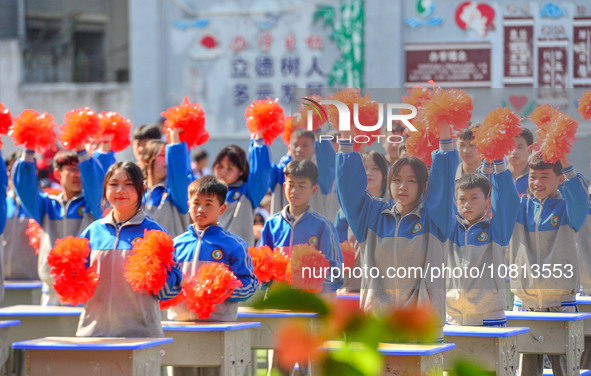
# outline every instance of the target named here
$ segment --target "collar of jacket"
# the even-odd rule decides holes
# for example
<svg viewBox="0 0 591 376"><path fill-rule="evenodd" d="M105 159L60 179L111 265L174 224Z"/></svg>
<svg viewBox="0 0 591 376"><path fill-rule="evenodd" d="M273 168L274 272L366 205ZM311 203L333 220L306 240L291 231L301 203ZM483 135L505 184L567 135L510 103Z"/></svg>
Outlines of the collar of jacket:
<svg viewBox="0 0 591 376"><path fill-rule="evenodd" d="M142 223L146 217L146 215L143 209L140 209L134 216L125 222L123 223L126 224L138 225ZM114 219L113 214L113 210L111 210L108 214L108 215L101 219L101 224L109 224L115 227L117 223Z"/></svg>
<svg viewBox="0 0 591 376"><path fill-rule="evenodd" d="M280 212L283 219L287 221L288 223L292 224L295 220L295 219L288 210L289 206L289 204L288 204ZM313 211L312 207L309 204L307 210L300 215L300 219L301 218L307 213L309 213Z"/></svg>
<svg viewBox="0 0 591 376"><path fill-rule="evenodd" d="M541 205L542 204L544 204L547 200L551 200L549 201L555 200L555 202L559 201L563 199L563 197L559 189L556 196L557 197L552 197L548 196L542 201L540 201L532 195L531 196L534 202L535 202Z"/></svg>
<svg viewBox="0 0 591 376"><path fill-rule="evenodd" d="M382 211L383 214L388 214L392 215L398 219L399 218L404 217L399 212L396 207L395 202L392 206ZM413 210L404 216L410 215L414 215L420 218L422 217L421 212L422 204L418 204Z"/></svg>
<svg viewBox="0 0 591 376"><path fill-rule="evenodd" d="M222 228L218 225L210 225L203 230L202 229L202 234L206 233L204 232L206 231L210 232L215 231ZM197 228L196 230L195 224L191 224L190 226L189 224L189 229L190 233L196 237L198 237Z"/></svg>

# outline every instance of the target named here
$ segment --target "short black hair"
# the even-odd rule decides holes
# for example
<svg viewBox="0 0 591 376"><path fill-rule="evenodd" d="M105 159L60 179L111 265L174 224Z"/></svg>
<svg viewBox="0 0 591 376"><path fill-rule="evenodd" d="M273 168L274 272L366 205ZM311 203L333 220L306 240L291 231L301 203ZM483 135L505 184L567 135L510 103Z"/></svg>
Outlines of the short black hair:
<svg viewBox="0 0 591 376"><path fill-rule="evenodd" d="M77 165L79 162L78 155L76 151L67 149L60 149L55 155L53 159L52 164L54 169L61 170L63 166L73 165Z"/></svg>
<svg viewBox="0 0 591 376"><path fill-rule="evenodd" d="M225 203L228 188L226 184L218 179L212 176L204 176L192 182L188 187L188 194L189 202L195 195L200 195L215 196L218 200L221 206Z"/></svg>
<svg viewBox="0 0 591 376"><path fill-rule="evenodd" d="M486 176L478 173L470 173L465 175L464 175L456 181L455 190L456 194L459 189L466 190L476 188L480 188L483 193L485 198L489 197L490 191L490 185L489 181Z"/></svg>
<svg viewBox="0 0 591 376"><path fill-rule="evenodd" d="M470 122L468 127L464 129L457 135L458 139L465 141L471 141L474 139L473 130L481 125L480 123L474 122Z"/></svg>
<svg viewBox="0 0 591 376"><path fill-rule="evenodd" d="M396 122L392 124L391 131L388 131L386 127L383 134L387 135L397 133L404 133L406 129L405 127L400 124Z"/></svg>
<svg viewBox="0 0 591 376"><path fill-rule="evenodd" d="M372 160L380 170L382 175L381 194L383 196L387 190L388 182L388 173L389 165L384 155L374 150L371 150L363 154L364 156L372 159Z"/></svg>
<svg viewBox="0 0 591 376"><path fill-rule="evenodd" d="M312 161L308 160L303 160L299 161L295 160L290 161L284 170L286 178L289 177L301 177L308 178L311 182L312 186L316 185L317 183L319 173L316 165Z"/></svg>
<svg viewBox="0 0 591 376"><path fill-rule="evenodd" d="M140 126L134 131L133 135L133 139L136 140L159 139L163 138L162 137L162 133L160 128L158 125L150 124L145 124Z"/></svg>
<svg viewBox="0 0 591 376"><path fill-rule="evenodd" d="M195 162L199 162L204 159L207 158L208 158L208 154L205 150L201 149L196 149L198 150L195 150L192 156L192 160Z"/></svg>
<svg viewBox="0 0 591 376"><path fill-rule="evenodd" d="M549 169L553 170L556 175L559 176L562 174L562 166L560 161L553 163L549 163L545 161L541 153L537 152L531 156L528 160L528 168L534 170L542 170Z"/></svg>
<svg viewBox="0 0 591 376"><path fill-rule="evenodd" d="M523 137L529 147L530 146L534 143L534 138L532 133L529 129L525 128L522 128L522 131L519 137Z"/></svg>
<svg viewBox="0 0 591 376"><path fill-rule="evenodd" d="M315 139L314 133L303 128L298 128L292 132L290 140L295 142L298 138L302 137L302 136L310 138L313 142Z"/></svg>
<svg viewBox="0 0 591 376"><path fill-rule="evenodd" d="M248 159L246 153L240 146L234 144L230 144L223 148L218 154L213 164L213 168L220 163L221 163L224 158L228 157L230 163L237 167L241 171L242 175L238 178L244 182L247 182L250 169Z"/></svg>

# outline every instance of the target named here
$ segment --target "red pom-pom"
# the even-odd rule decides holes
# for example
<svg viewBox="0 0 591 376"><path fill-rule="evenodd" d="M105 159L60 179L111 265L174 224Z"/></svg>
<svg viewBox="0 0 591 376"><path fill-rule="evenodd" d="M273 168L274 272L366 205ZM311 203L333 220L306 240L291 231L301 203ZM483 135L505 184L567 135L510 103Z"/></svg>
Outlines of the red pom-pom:
<svg viewBox="0 0 591 376"><path fill-rule="evenodd" d="M516 142L515 137L518 137L521 133L520 117L508 108L504 107L495 109L488 113L482 125L473 129L474 141L480 153L486 161L491 162L495 160L501 160L513 150L516 146Z"/></svg>
<svg viewBox="0 0 591 376"><path fill-rule="evenodd" d="M64 122L59 129L59 139L63 146L68 149L75 149L79 144L83 144L87 142L100 130L99 119L98 115L94 111L87 107L83 107L83 108L70 111L65 116Z"/></svg>
<svg viewBox="0 0 591 376"><path fill-rule="evenodd" d="M323 273L330 265L328 260L324 254L308 244L300 244L292 247L291 252L291 281L292 287L304 290L310 292L318 292L322 291L322 286L325 279ZM305 266L307 269L303 269Z"/></svg>
<svg viewBox="0 0 591 376"><path fill-rule="evenodd" d="M436 127L442 122L451 125L457 132L467 127L472 115L473 105L472 99L465 91L456 89L447 89L437 88L429 101L425 103L424 107L426 120L431 126Z"/></svg>
<svg viewBox="0 0 591 376"><path fill-rule="evenodd" d="M0 103L0 135L4 135L8 133L13 121L12 118L10 111L5 107L3 103Z"/></svg>
<svg viewBox="0 0 591 376"><path fill-rule="evenodd" d="M416 116L412 123L418 131L414 132L409 132L409 136L405 139L407 152L411 155L421 159L427 166L431 166L432 162L432 151L439 149L439 133L438 129L432 129L435 127L429 127L424 119L418 118Z"/></svg>
<svg viewBox="0 0 591 376"><path fill-rule="evenodd" d="M409 96L402 96L402 103L409 104L414 106L418 109L424 107L426 103L427 103L432 99L434 91L427 88L421 87L414 87L408 90Z"/></svg>
<svg viewBox="0 0 591 376"><path fill-rule="evenodd" d="M36 254L39 254L39 249L41 241L43 234L43 230L39 224L33 219L29 219L25 233L29 238L29 243L34 250Z"/></svg>
<svg viewBox="0 0 591 376"><path fill-rule="evenodd" d="M290 257L285 253L281 250L277 249L272 252L272 256L271 273L273 276L273 280L280 282L291 282L289 271L290 265Z"/></svg>
<svg viewBox="0 0 591 376"><path fill-rule="evenodd" d="M557 110L550 105L546 104L538 107L530 113L529 119L537 125L541 129L546 129L550 127L550 123L553 116Z"/></svg>
<svg viewBox="0 0 591 376"><path fill-rule="evenodd" d="M263 139L267 145L271 145L276 138L284 132L285 114L283 108L277 103L277 99L274 101L267 98L267 100L255 100L247 108L245 112L246 124L250 131L254 133L258 131L262 131Z"/></svg>
<svg viewBox="0 0 591 376"><path fill-rule="evenodd" d="M86 303L94 294L98 281L98 275L96 272L96 266L92 266L87 269L85 265L90 255L90 249L88 239L69 236L65 238L57 240L54 247L50 252L48 256L48 263L51 269L51 273L55 280L54 288L58 294L61 302L74 305L82 303Z"/></svg>
<svg viewBox="0 0 591 376"><path fill-rule="evenodd" d="M552 116L549 123L551 127L549 125L544 129L542 128L538 129L538 134L537 143L540 145L538 149L547 163L555 163L570 153L571 146L576 139L575 135L578 127L578 122L568 115L562 112L556 110Z"/></svg>
<svg viewBox="0 0 591 376"><path fill-rule="evenodd" d="M195 276L185 285L184 290L186 294L187 307L191 310L195 312L200 320L207 319L215 310L215 305L223 302L232 295L233 291L238 287L242 286L242 282L237 279L233 272L231 272L225 264L213 262L200 266Z"/></svg>
<svg viewBox="0 0 591 376"><path fill-rule="evenodd" d="M33 150L41 153L55 143L56 137L54 117L50 114L46 113L41 114L31 109L27 109L22 112L14 121L8 135L12 137L16 145L24 145L26 149Z"/></svg>
<svg viewBox="0 0 591 376"><path fill-rule="evenodd" d="M586 120L590 120L591 118L591 90L585 92L578 102L578 109L582 118Z"/></svg>
<svg viewBox="0 0 591 376"><path fill-rule="evenodd" d="M292 115L286 118L285 123L284 130L282 134L282 138L286 144L289 148L291 140L291 134L298 129L306 129L306 124L301 112L298 111Z"/></svg>
<svg viewBox="0 0 591 376"><path fill-rule="evenodd" d="M209 134L205 127L205 115L204 111L199 104L190 103L187 97L184 97L183 104L171 108L160 114L167 119L164 125L165 133L168 138L168 131L174 129L178 128L182 130L180 134L180 140L185 142L189 149L203 144L209 140Z"/></svg>
<svg viewBox="0 0 591 376"><path fill-rule="evenodd" d="M130 145L130 133L133 125L130 121L121 115L115 112L103 112L99 116L99 120L100 128L99 132L95 135L95 139L100 140L105 135L113 134L114 136L111 142L111 150L118 152L122 151Z"/></svg>
<svg viewBox="0 0 591 376"><path fill-rule="evenodd" d="M341 243L340 244L341 249L343 258L343 261L344 267L348 267L350 268L354 267L356 250L354 245L353 242L347 240Z"/></svg>
<svg viewBox="0 0 591 376"><path fill-rule="evenodd" d="M134 291L143 291L157 295L166 283L167 273L171 269L174 264L174 260L173 255L174 249L172 237L164 232L157 230L146 230L144 234L144 238L135 243L132 249L134 253L129 257L124 265L125 277L132 287Z"/></svg>
<svg viewBox="0 0 591 376"><path fill-rule="evenodd" d="M262 246L258 248L254 247L250 247L248 250L249 256L251 257L253 264L254 273L257 278L260 282L270 282L273 278L272 269L272 265L273 261L272 256L273 251L267 246Z"/></svg>
<svg viewBox="0 0 591 376"><path fill-rule="evenodd" d="M161 310L166 310L183 302L186 300L186 294L184 288L180 293L171 299L167 300L161 300L159 301L159 305Z"/></svg>
<svg viewBox="0 0 591 376"><path fill-rule="evenodd" d="M377 140L376 136L381 134L381 127L373 131L360 131L354 124L355 111L354 110L354 104L358 103L358 123L364 126L373 126L377 124L379 119L379 104L371 99L368 92L365 96L361 96L360 89L346 88L339 91L328 99L343 102L349 109L350 113L351 135L352 138L359 135L364 135L370 138L367 143L355 142L353 144L354 150L359 151L362 145L371 145ZM338 130L339 116L336 106L328 106L328 116L331 126Z"/></svg>

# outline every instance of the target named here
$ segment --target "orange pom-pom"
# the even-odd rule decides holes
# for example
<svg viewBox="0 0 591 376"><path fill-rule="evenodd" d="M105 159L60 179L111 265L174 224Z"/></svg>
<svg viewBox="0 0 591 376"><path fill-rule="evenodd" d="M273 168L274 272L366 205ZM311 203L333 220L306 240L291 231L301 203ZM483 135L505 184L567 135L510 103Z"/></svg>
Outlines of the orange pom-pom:
<svg viewBox="0 0 591 376"><path fill-rule="evenodd" d="M521 133L520 117L507 107L502 107L489 112L482 125L473 129L474 141L480 153L486 161L491 162L495 160L500 160L510 153L516 146L516 142L515 137L518 137Z"/></svg>
<svg viewBox="0 0 591 376"><path fill-rule="evenodd" d="M538 107L530 113L529 119L537 125L541 129L545 129L549 128L552 117L557 110L550 105L546 104Z"/></svg>
<svg viewBox="0 0 591 376"><path fill-rule="evenodd" d="M418 131L414 132L410 132L409 135L405 141L406 143L407 152L411 155L421 159L427 166L431 166L432 162L432 152L438 149L439 145L439 137L438 130L433 129L433 127L429 127L424 119L418 118L416 117L412 123Z"/></svg>
<svg viewBox="0 0 591 376"><path fill-rule="evenodd" d="M43 230L39 224L33 219L29 219L25 233L29 238L29 243L34 250L36 254L39 254L39 250L41 241L43 234Z"/></svg>
<svg viewBox="0 0 591 376"><path fill-rule="evenodd" d="M168 138L168 131L174 129L178 128L182 130L180 134L180 140L185 142L189 148L201 145L209 140L209 134L205 127L205 115L204 111L199 104L190 103L187 97L184 97L183 103L169 109L161 114L167 119L164 125L165 133Z"/></svg>
<svg viewBox="0 0 591 376"><path fill-rule="evenodd" d="M251 257L253 264L254 273L257 278L260 282L270 282L273 278L272 269L272 265L273 261L272 256L273 251L267 246L262 246L258 248L254 247L250 247L248 250L249 256Z"/></svg>
<svg viewBox="0 0 591 376"><path fill-rule="evenodd" d="M103 112L99 116L100 131L94 136L98 141L105 135L113 134L114 136L111 142L111 150L118 152L122 151L130 145L130 133L133 125L130 121L121 115L115 112Z"/></svg>
<svg viewBox="0 0 591 376"><path fill-rule="evenodd" d="M48 263L51 269L51 273L55 280L54 287L61 301L68 304L75 305L82 303L86 303L94 294L98 281L98 276L95 265L88 268L85 266L91 252L88 239L69 236L65 238L57 240L54 247L50 252L48 256Z"/></svg>
<svg viewBox="0 0 591 376"><path fill-rule="evenodd" d="M132 249L134 253L129 257L124 265L125 277L132 287L134 291L143 291L157 295L166 283L167 273L171 269L174 264L174 260L173 255L174 249L172 237L164 232L157 230L146 230L144 234L144 238L135 243Z"/></svg>
<svg viewBox="0 0 591 376"><path fill-rule="evenodd" d="M291 279L292 287L301 289L310 292L318 292L322 291L322 286L325 279L324 272L330 265L328 260L324 254L308 244L300 244L292 247L291 252Z"/></svg>
<svg viewBox="0 0 591 376"><path fill-rule="evenodd" d="M350 240L349 242L348 240L341 243L340 244L341 249L343 258L343 261L344 267L348 267L350 268L354 267L356 250L354 245Z"/></svg>
<svg viewBox="0 0 591 376"><path fill-rule="evenodd" d="M402 103L409 104L414 106L418 109L424 107L426 103L427 103L432 99L434 91L427 88L421 87L414 87L408 90L409 96L402 96Z"/></svg>
<svg viewBox="0 0 591 376"><path fill-rule="evenodd" d="M272 253L271 275L272 273L274 281L281 282L290 282L290 275L288 275L289 270L290 266L290 259L288 255L281 250L277 249Z"/></svg>
<svg viewBox="0 0 591 376"><path fill-rule="evenodd" d="M276 99L273 101L268 98L265 100L255 100L248 106L245 112L246 124L250 131L254 133L261 130L266 145L271 145L276 138L284 132L285 114L283 108L278 104Z"/></svg>
<svg viewBox="0 0 591 376"><path fill-rule="evenodd" d="M187 307L191 310L195 312L200 320L207 319L215 310L215 305L223 302L232 295L233 291L238 287L242 286L242 282L237 279L233 272L229 270L225 264L215 262L202 265L199 268L196 275L185 285L184 290L186 294Z"/></svg>
<svg viewBox="0 0 591 376"><path fill-rule="evenodd" d="M465 91L452 88L447 90L440 88L436 88L432 98L424 105L426 121L432 126L436 127L442 122L451 125L457 132L467 127L472 115L473 105L472 99Z"/></svg>
<svg viewBox="0 0 591 376"><path fill-rule="evenodd" d="M578 122L568 115L559 111L555 111L549 123L553 126L549 130L541 129L538 132L538 137L537 141L540 145L539 151L547 163L555 163L570 153L573 142L577 140L575 136L578 126Z"/></svg>
<svg viewBox="0 0 591 376"><path fill-rule="evenodd" d="M87 107L83 107L83 108L70 111L65 116L64 122L59 129L59 139L63 146L68 149L75 149L79 145L87 142L100 130L99 119L98 115L94 111Z"/></svg>
<svg viewBox="0 0 591 376"><path fill-rule="evenodd" d="M27 109L22 112L14 121L8 135L12 137L16 145L24 145L25 149L34 150L41 153L55 143L56 138L54 117L50 114L46 113L41 114L31 109Z"/></svg>
<svg viewBox="0 0 591 376"><path fill-rule="evenodd" d="M356 151L360 150L361 145L372 145L378 137L373 137L381 134L381 127L373 131L360 131L354 124L355 113L353 104L358 103L358 123L364 126L373 126L377 124L379 119L379 104L371 99L368 92L365 96L361 96L360 89L346 88L327 98L330 100L336 100L345 104L349 109L350 113L351 135L353 137L360 135L364 135L369 138L368 143L354 142L353 147ZM336 129L338 128L339 118L338 109L334 106L328 106L328 116L330 125Z"/></svg>
<svg viewBox="0 0 591 376"><path fill-rule="evenodd" d="M284 130L282 134L282 138L287 146L290 146L291 138L291 134L298 129L306 129L306 124L303 117L301 112L298 111L292 115L286 118L285 123Z"/></svg>
<svg viewBox="0 0 591 376"><path fill-rule="evenodd" d="M159 305L161 310L166 310L183 302L186 300L186 294L184 288L180 293L171 299L167 300L161 300L159 301Z"/></svg>
<svg viewBox="0 0 591 376"><path fill-rule="evenodd" d="M590 120L591 118L591 90L585 92L578 102L578 109L582 118L586 120Z"/></svg>
<svg viewBox="0 0 591 376"><path fill-rule="evenodd" d="M10 111L5 107L3 103L0 103L0 135L2 135L7 134L12 124L12 117Z"/></svg>

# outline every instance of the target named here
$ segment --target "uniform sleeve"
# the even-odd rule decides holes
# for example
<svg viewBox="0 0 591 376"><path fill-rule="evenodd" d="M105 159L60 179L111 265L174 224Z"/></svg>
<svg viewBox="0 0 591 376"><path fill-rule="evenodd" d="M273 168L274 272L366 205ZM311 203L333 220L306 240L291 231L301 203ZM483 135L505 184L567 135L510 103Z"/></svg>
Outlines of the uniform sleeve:
<svg viewBox="0 0 591 376"><path fill-rule="evenodd" d="M106 153L96 150L93 154L94 157L98 160L102 167L105 172L114 164L115 164L116 160L113 151Z"/></svg>
<svg viewBox="0 0 591 376"><path fill-rule="evenodd" d="M321 234L319 241L318 248L326 257L329 262L330 271L335 271L333 272L329 272L323 284L323 291L335 291L342 286L344 282L342 270L343 261L342 257L342 253L335 229L331 221L325 220L325 227ZM338 274L336 270L339 270Z"/></svg>
<svg viewBox="0 0 591 376"><path fill-rule="evenodd" d="M189 160L189 154L187 146L185 142L169 145L166 146L166 159L168 175L168 187L170 191L172 201L174 205L182 215L188 213L188 194L187 190L194 177L191 170Z"/></svg>
<svg viewBox="0 0 591 376"><path fill-rule="evenodd" d="M3 233L4 228L6 223L7 212L6 191L8 182L8 178L6 166L4 159L0 156L0 234ZM7 236L13 236L8 234L7 234Z"/></svg>
<svg viewBox="0 0 591 376"><path fill-rule="evenodd" d="M43 217L45 213L44 199L44 195L38 186L37 172L34 159L34 151L26 150L23 155L23 159L17 162L13 169L13 181L16 192L23 206L30 216L34 219L41 225Z"/></svg>
<svg viewBox="0 0 591 376"><path fill-rule="evenodd" d="M575 172L573 165L568 168L563 170L562 171L566 178L564 182L564 193L566 201L567 216L569 220L570 227L577 231L582 227L587 217L589 209L588 184L582 175Z"/></svg>
<svg viewBox="0 0 591 376"><path fill-rule="evenodd" d="M510 171L506 169L504 162L502 161L495 161L495 173L491 177L491 207L493 214L491 221L492 235L495 242L502 246L508 245L514 229L520 204L520 200Z"/></svg>
<svg viewBox="0 0 591 376"><path fill-rule="evenodd" d="M276 248L275 247L273 240L273 235L270 228L270 222L266 221L263 228L261 232L261 245L268 246L272 249Z"/></svg>
<svg viewBox="0 0 591 376"><path fill-rule="evenodd" d="M342 209L340 209L337 213L335 217L335 229L337 233L340 244L341 243L348 240L348 229L349 227L346 218Z"/></svg>
<svg viewBox="0 0 591 376"><path fill-rule="evenodd" d="M244 301L251 297L256 291L258 287L258 279L255 277L253 264L250 256L248 253L248 248L246 242L237 242L237 247L231 254L229 259L230 265L229 264L230 269L242 283L242 286L236 288L228 300L229 301Z"/></svg>
<svg viewBox="0 0 591 376"><path fill-rule="evenodd" d="M336 155L332 141L326 140L321 142L317 141L314 142L316 156L316 160L319 174L317 185L318 184L321 193L325 195L332 193L335 176L335 155Z"/></svg>
<svg viewBox="0 0 591 376"><path fill-rule="evenodd" d="M383 201L372 197L366 190L367 182L367 178L360 154L356 152L347 152L353 149L351 144L341 143L341 150L347 153L339 152L336 156L336 185L338 200L350 227L356 239L361 243L366 240L367 232L368 228L378 221L382 211L388 208L388 204Z"/></svg>
<svg viewBox="0 0 591 376"><path fill-rule="evenodd" d="M78 166L83 187L83 193L87 207L87 210L91 213L95 220L102 218L103 212L101 208L101 204L103 192L103 187L105 172L97 159L90 156L86 150L77 153L79 161Z"/></svg>
<svg viewBox="0 0 591 376"><path fill-rule="evenodd" d="M178 295L182 291L183 276L175 257L175 265L171 269L167 271L167 278L165 283L163 287L159 292L157 296L159 300L164 301L171 299Z"/></svg>
<svg viewBox="0 0 591 376"><path fill-rule="evenodd" d="M425 203L425 207L428 214L430 222L438 231L432 233L441 241L445 241L450 237L456 222L455 215L454 191L455 183L454 177L458 164L458 152L453 146L451 138L446 140L440 140L440 149L433 152L433 160L428 181L427 196Z"/></svg>
<svg viewBox="0 0 591 376"><path fill-rule="evenodd" d="M253 208L257 208L265 195L269 189L272 171L271 166L269 148L265 144L260 144L260 140L251 140L251 145L248 156L249 160L250 168L248 179L248 185L246 194L248 199L252 202Z"/></svg>

